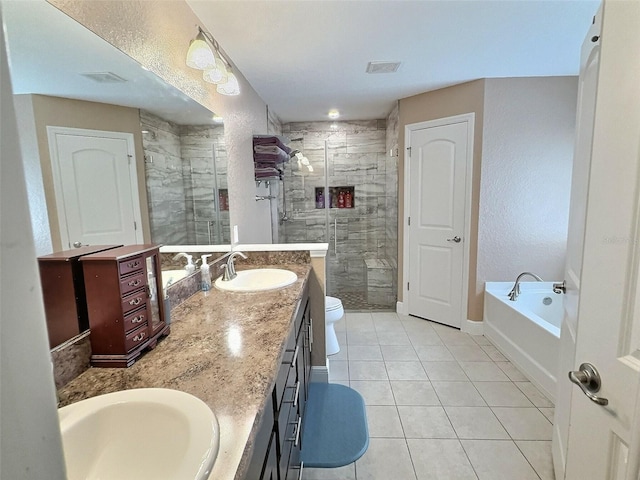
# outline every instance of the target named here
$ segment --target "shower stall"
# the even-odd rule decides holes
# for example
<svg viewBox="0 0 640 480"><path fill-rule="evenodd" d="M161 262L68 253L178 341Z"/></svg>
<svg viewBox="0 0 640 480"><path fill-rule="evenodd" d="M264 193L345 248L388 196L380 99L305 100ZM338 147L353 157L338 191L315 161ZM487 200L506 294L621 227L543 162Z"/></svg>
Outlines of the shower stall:
<svg viewBox="0 0 640 480"><path fill-rule="evenodd" d="M397 286L397 159L388 155L386 149L384 121L364 121L338 125L322 122L283 125L284 133L290 140L290 147L298 152L285 167L284 179L279 186L279 219L275 243L326 242L330 245L327 258L327 294L341 299L347 310L395 310Z"/></svg>

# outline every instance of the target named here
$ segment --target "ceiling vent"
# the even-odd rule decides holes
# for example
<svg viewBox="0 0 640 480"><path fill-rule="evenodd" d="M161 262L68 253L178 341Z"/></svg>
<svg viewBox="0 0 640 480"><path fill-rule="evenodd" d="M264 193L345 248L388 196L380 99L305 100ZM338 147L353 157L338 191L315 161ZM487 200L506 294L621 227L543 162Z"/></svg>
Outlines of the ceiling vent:
<svg viewBox="0 0 640 480"><path fill-rule="evenodd" d="M393 73L397 71L399 67L401 62L386 62L379 61L375 62L369 62L367 66L366 72L370 74Z"/></svg>
<svg viewBox="0 0 640 480"><path fill-rule="evenodd" d="M85 73L81 74L81 75L90 79L98 83L123 83L128 81L112 72L93 72L91 73Z"/></svg>

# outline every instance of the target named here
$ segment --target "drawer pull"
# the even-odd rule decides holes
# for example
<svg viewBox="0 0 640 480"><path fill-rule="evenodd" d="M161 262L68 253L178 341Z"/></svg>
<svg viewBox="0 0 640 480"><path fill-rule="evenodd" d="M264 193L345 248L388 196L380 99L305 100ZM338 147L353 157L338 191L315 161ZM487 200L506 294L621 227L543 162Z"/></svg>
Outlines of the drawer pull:
<svg viewBox="0 0 640 480"><path fill-rule="evenodd" d="M146 335L145 332L142 332L137 335L133 337L133 341L138 342L144 339Z"/></svg>
<svg viewBox="0 0 640 480"><path fill-rule="evenodd" d="M136 279L136 280L128 282L128 286L134 287L139 285L143 282L139 279Z"/></svg>
<svg viewBox="0 0 640 480"><path fill-rule="evenodd" d="M299 397L300 386L300 382L299 379L296 383L295 387L293 386L287 386L286 388L288 389L295 388L295 391L294 396L292 401L283 401L283 403L293 403L294 408L297 405Z"/></svg>
<svg viewBox="0 0 640 480"><path fill-rule="evenodd" d="M140 266L140 264L141 264L139 260L135 260L137 261L129 262L127 265L128 268L134 268Z"/></svg>
<svg viewBox="0 0 640 480"><path fill-rule="evenodd" d="M296 345L296 346L293 357L291 362L291 366L292 368L295 367L297 361L297 357L299 352L299 345Z"/></svg>
<svg viewBox="0 0 640 480"><path fill-rule="evenodd" d="M301 425L302 417L298 416L298 418L296 422L288 422L291 424L295 424L293 436L292 437L288 439L288 441L292 441L294 442L294 446L297 446L299 442Z"/></svg>
<svg viewBox="0 0 640 480"><path fill-rule="evenodd" d="M134 317L131 321L131 323L140 323L144 321L144 315Z"/></svg>
<svg viewBox="0 0 640 480"><path fill-rule="evenodd" d="M130 300L129 303L129 305L139 305L141 303L142 299L138 297L138 298Z"/></svg>
<svg viewBox="0 0 640 480"><path fill-rule="evenodd" d="M296 387L294 397L293 406L296 407L297 407L298 402L299 398L300 386L300 382L299 379L296 383Z"/></svg>

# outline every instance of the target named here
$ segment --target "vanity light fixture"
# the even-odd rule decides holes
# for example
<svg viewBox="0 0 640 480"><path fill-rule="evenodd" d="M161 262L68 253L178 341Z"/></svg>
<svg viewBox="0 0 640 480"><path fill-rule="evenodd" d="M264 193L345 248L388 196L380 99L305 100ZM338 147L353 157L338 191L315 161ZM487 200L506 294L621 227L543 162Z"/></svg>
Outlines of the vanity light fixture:
<svg viewBox="0 0 640 480"><path fill-rule="evenodd" d="M198 26L198 33L195 38L191 41L187 54L186 63L189 67L203 71L203 80L217 85L217 92L226 95L238 95L240 91L238 80L231 70L231 65L229 61L221 55L219 46L215 39L201 28Z"/></svg>
<svg viewBox="0 0 640 480"><path fill-rule="evenodd" d="M339 111L334 109L335 110L330 110L328 113L328 117L333 120L338 119L340 115Z"/></svg>

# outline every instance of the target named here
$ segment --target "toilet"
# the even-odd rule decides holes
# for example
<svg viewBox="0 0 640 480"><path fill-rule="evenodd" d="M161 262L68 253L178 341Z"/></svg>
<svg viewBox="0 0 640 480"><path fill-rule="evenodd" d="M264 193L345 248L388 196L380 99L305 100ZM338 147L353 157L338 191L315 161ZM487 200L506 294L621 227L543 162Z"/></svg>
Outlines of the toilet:
<svg viewBox="0 0 640 480"><path fill-rule="evenodd" d="M344 309L341 300L337 298L329 296L325 296L325 321L326 329L325 333L326 343L326 356L337 354L340 350L334 327L335 323L344 316Z"/></svg>

